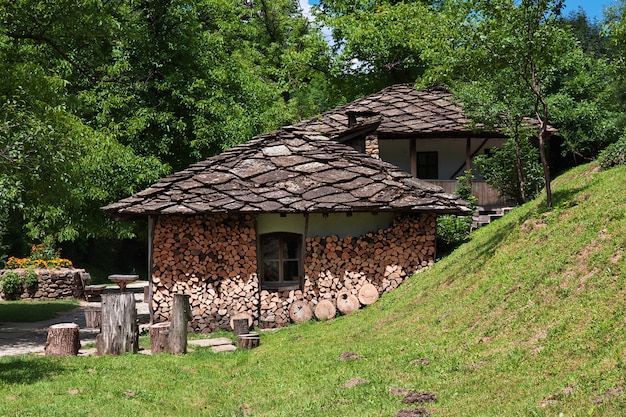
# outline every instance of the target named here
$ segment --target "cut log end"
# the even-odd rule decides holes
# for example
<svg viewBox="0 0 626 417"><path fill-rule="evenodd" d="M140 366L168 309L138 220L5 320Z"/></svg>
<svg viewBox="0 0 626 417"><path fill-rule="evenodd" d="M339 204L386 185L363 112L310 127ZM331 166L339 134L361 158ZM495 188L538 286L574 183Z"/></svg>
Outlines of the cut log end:
<svg viewBox="0 0 626 417"><path fill-rule="evenodd" d="M366 305L370 305L374 303L378 300L379 296L378 291L374 285L368 283L363 285L359 291L358 298L361 304Z"/></svg>
<svg viewBox="0 0 626 417"><path fill-rule="evenodd" d="M336 309L333 303L329 300L321 300L317 305L315 309L315 315L318 320L329 320L333 319L336 315Z"/></svg>
<svg viewBox="0 0 626 417"><path fill-rule="evenodd" d="M307 303L303 301L296 301L291 304L289 311L290 316L291 320L297 323L305 322L311 320L313 313L311 309Z"/></svg>
<svg viewBox="0 0 626 417"><path fill-rule="evenodd" d="M359 301L356 296L344 291L339 293L337 299L337 308L342 314L346 315L358 309L360 305Z"/></svg>

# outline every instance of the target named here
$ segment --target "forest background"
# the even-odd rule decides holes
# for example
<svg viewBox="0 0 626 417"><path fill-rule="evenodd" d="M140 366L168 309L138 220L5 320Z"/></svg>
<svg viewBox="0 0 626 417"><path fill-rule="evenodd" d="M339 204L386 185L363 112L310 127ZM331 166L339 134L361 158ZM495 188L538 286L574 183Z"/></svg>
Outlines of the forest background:
<svg viewBox="0 0 626 417"><path fill-rule="evenodd" d="M626 142L626 39L625 0L607 9L602 20L590 20L582 10L563 14L563 1L461 0L400 1L392 0L322 0L305 16L296 0L107 0L15 0L0 2L0 266L10 256L26 256L34 243L60 249L79 266L122 273L144 268L133 260L145 258L145 224L114 221L99 208L138 191L164 176L277 127L308 118L395 83L414 82L423 87L443 83L472 108L471 115L478 122L491 123L505 113L510 121L529 116L560 129L562 156L568 165L589 161L610 144Z"/></svg>

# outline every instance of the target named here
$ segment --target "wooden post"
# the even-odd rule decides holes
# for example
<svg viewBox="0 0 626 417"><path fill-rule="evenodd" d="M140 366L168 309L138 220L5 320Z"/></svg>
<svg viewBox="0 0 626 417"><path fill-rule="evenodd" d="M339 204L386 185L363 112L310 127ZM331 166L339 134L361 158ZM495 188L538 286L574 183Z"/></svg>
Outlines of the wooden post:
<svg viewBox="0 0 626 417"><path fill-rule="evenodd" d="M138 338L137 315L134 294L130 293L116 293L112 294L104 294L102 302L102 321L101 326L102 330L96 339L96 344L98 355L108 354L117 355L129 352L136 353L138 349Z"/></svg>
<svg viewBox="0 0 626 417"><path fill-rule="evenodd" d="M151 325L149 330L150 338L151 353L169 352L169 342L170 322L164 322Z"/></svg>
<svg viewBox="0 0 626 417"><path fill-rule="evenodd" d="M249 331L249 322L247 318L243 318L241 319L234 319L233 321L233 325L234 335L237 336L243 334L247 334Z"/></svg>
<svg viewBox="0 0 626 417"><path fill-rule="evenodd" d="M172 312L172 316L169 335L169 351L173 354L183 354L187 352L187 322L192 318L189 300L189 295L179 294L174 294L173 297Z"/></svg>
<svg viewBox="0 0 626 417"><path fill-rule="evenodd" d="M76 356L80 348L79 327L76 323L61 323L49 327L46 345L44 350L46 356Z"/></svg>
<svg viewBox="0 0 626 417"><path fill-rule="evenodd" d="M101 329L102 311L102 307L95 307L87 306L84 311L85 312L86 326L88 328L96 328Z"/></svg>

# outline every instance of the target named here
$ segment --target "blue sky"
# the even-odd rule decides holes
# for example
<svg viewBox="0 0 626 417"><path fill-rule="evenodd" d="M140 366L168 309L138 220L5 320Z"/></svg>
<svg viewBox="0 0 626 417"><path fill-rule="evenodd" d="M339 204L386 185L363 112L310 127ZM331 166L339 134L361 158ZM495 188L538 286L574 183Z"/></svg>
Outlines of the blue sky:
<svg viewBox="0 0 626 417"><path fill-rule="evenodd" d="M578 7L582 7L591 19L597 18L598 20L602 18L602 12L605 7L615 4L617 0L565 0L565 14L578 9Z"/></svg>
<svg viewBox="0 0 626 417"><path fill-rule="evenodd" d="M602 18L602 12L605 7L615 4L617 0L565 0L565 13L568 13L572 11L576 11L578 7L582 7L586 12L588 16L592 19L597 18L598 20ZM310 4L317 4L319 0L300 0L301 5L305 8L307 3Z"/></svg>

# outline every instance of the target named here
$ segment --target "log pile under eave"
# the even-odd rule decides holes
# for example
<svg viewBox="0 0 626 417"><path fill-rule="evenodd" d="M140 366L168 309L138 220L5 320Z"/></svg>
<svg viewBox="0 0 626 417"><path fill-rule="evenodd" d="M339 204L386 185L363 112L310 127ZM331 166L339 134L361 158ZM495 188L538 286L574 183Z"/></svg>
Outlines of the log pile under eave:
<svg viewBox="0 0 626 417"><path fill-rule="evenodd" d="M397 217L389 228L357 237L315 237L306 239L305 274L301 289L279 290L261 289L257 273L255 220L249 215L230 216L220 215L188 217L162 217L158 222L154 237L154 290L153 305L156 322L168 321L170 315L172 295L178 293L189 294L193 319L189 324L194 331L213 331L220 328L229 329L231 317L238 313L246 312L252 315L255 327L267 328L284 326L291 322L290 308L294 302L305 302L313 311L320 301L329 300L336 306L337 297L344 294L358 298L360 290L367 284L373 285L379 294L393 290L412 274L434 262L435 246L435 214L406 215Z"/></svg>

